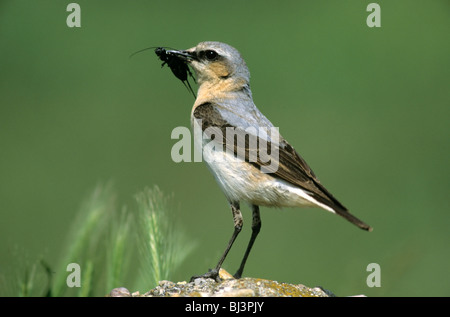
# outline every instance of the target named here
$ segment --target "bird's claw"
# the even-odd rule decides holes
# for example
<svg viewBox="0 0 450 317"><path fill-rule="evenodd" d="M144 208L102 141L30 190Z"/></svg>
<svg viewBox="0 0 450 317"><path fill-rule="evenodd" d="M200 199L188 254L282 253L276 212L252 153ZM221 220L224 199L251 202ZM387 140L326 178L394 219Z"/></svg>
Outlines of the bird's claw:
<svg viewBox="0 0 450 317"><path fill-rule="evenodd" d="M219 270L215 269L211 269L206 273L201 275L193 276L191 277L190 282L192 282L196 279L201 278L205 278L205 279L209 278L214 280L217 282L221 282L222 280L219 275Z"/></svg>

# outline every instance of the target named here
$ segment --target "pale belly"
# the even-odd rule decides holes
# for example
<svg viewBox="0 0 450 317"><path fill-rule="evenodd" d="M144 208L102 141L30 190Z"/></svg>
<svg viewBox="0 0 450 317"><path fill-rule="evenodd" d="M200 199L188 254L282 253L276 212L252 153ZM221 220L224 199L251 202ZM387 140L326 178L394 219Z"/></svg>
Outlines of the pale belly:
<svg viewBox="0 0 450 317"><path fill-rule="evenodd" d="M216 180L230 202L245 202L258 206L291 207L316 206L332 212L335 212L332 209L318 202L307 194L307 192L280 179L271 176L262 172L256 167L228 153L205 149L203 152L203 159L213 174Z"/></svg>

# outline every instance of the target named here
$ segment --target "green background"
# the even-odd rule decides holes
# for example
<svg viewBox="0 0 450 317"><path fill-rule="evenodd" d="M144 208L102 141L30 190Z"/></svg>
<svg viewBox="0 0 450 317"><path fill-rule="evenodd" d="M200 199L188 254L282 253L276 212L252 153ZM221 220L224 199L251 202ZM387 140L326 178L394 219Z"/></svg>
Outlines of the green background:
<svg viewBox="0 0 450 317"><path fill-rule="evenodd" d="M24 259L43 256L50 265L55 265L64 246L63 241L83 200L99 182L114 181L120 204L133 204L135 193L155 183L167 194L173 194L176 216L190 239L197 242L197 247L172 278L177 281L202 273L216 264L233 230L231 213L223 195L203 163L173 163L170 154L172 146L171 131L178 126L189 126L193 98L167 68L161 69L160 62L151 50L129 58L130 53L149 46L168 46L186 50L204 40L222 41L236 47L244 57L252 75L251 84L255 103L306 160L326 187L356 215L374 228L372 233L364 232L342 219L320 209L261 209L262 229L243 275L314 286L320 285L340 296L360 294L371 296L449 296L449 147L450 3L446 1L378 1L381 7L381 28L369 28L366 23L368 1L77 1L81 7L81 28L69 28L66 24L68 1L15 1L0 1L0 270L23 266ZM248 206L243 206L244 228L223 267L232 273L237 269L250 235L251 214ZM381 287L369 288L366 284L368 263L378 263L381 268ZM24 258L10 256L17 248Z"/></svg>

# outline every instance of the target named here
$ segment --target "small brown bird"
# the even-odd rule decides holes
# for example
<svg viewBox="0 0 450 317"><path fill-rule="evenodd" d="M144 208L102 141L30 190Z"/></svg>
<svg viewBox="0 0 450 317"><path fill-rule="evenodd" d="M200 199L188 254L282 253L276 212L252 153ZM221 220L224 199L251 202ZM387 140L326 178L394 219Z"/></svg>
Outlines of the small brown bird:
<svg viewBox="0 0 450 317"><path fill-rule="evenodd" d="M202 131L194 140L195 144L203 152L203 157L229 202L234 222L234 232L223 254L215 268L203 275L191 278L207 277L219 280L219 270L243 225L243 219L240 209L240 203L244 202L250 205L253 213L252 234L241 264L234 277L241 278L246 261L261 227L259 206L278 207L318 207L341 216L362 229L372 231L371 227L354 216L322 185L308 165L287 141L278 134L278 130L254 105L249 83L250 74L244 60L236 49L226 44L218 42L201 42L196 46L187 50L167 50L165 53L178 59L174 64L183 63L193 68L199 85L198 92L191 114L191 126Z"/></svg>

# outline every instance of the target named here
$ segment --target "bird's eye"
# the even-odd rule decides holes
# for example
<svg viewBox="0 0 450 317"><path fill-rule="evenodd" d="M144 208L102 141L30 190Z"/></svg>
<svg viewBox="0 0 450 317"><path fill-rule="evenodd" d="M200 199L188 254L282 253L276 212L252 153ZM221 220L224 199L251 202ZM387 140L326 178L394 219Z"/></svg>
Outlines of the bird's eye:
<svg viewBox="0 0 450 317"><path fill-rule="evenodd" d="M205 55L206 59L211 60L215 60L217 58L218 54L213 50L207 50L204 53L204 57Z"/></svg>

